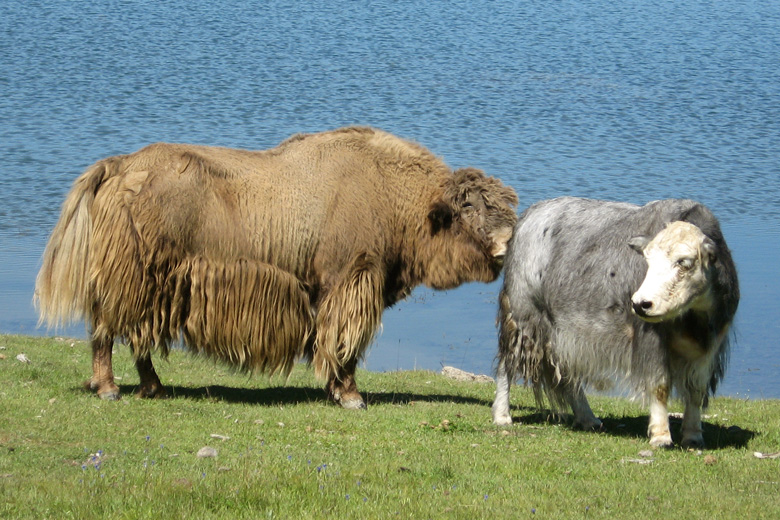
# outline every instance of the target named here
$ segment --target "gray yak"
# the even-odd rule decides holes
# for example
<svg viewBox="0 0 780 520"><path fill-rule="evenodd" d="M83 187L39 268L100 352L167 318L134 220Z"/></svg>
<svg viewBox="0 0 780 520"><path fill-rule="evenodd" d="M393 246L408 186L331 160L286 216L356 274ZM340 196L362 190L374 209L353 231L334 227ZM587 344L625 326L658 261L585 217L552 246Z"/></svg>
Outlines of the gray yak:
<svg viewBox="0 0 780 520"><path fill-rule="evenodd" d="M716 217L704 206L691 200L661 200L640 207L630 204L563 197L534 204L520 216L507 254L503 287L499 299L499 346L496 397L492 408L494 424L511 425L509 390L512 381L520 377L533 387L539 407L545 393L555 410L571 407L575 425L587 429L600 428L601 422L594 416L584 392L587 387L604 388L617 381L650 402L649 434L651 446L672 446L666 401L675 389L685 403L681 446L703 446L701 412L724 373L729 343L728 331L738 306L739 292L736 270Z"/></svg>
<svg viewBox="0 0 780 520"><path fill-rule="evenodd" d="M172 342L181 341L187 348L250 372L289 372L298 358L307 358L325 383L329 398L346 408L365 408L354 378L356 366L380 325L383 310L406 296L419 283L442 290L470 281L490 282L497 278L516 217L517 196L511 188L471 167L453 171L424 147L373 128L347 128L315 134L293 136L271 150L253 151L178 144L154 144L134 153L100 160L74 182L45 251L34 294L42 322L53 325L84 318L89 325L94 369L87 386L104 399L119 397L112 370L113 339L122 338L132 350L140 379L139 396L154 397L165 392L150 360L153 351L166 355Z"/></svg>

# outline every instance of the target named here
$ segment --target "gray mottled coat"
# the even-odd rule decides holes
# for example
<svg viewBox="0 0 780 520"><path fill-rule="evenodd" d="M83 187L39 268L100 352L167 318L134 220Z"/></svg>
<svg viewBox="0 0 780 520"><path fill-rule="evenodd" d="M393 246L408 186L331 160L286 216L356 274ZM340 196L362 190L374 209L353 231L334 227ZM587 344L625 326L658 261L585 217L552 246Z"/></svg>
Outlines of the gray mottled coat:
<svg viewBox="0 0 780 520"><path fill-rule="evenodd" d="M676 389L685 401L706 407L708 394L714 391L724 372L729 342L726 332L736 311L739 298L736 270L716 219L706 207L692 200L658 200L641 207L631 204L564 197L536 203L521 215L510 244L505 263L505 278L499 304L499 384L521 378L532 385L540 406L545 392L556 409L570 403L577 417L577 400L584 401L583 387L605 388L616 380L640 395L653 397L662 389ZM689 312L672 321L651 323L639 319L632 311L631 296L642 283L647 267L645 259L628 245L633 236L653 237L672 221L687 221L697 226L715 243L718 253L712 268L711 284L715 305L708 313ZM681 335L695 339L706 353L704 359L690 360L676 353L672 347L673 339ZM508 403L499 403L502 398L500 388L493 414L508 413Z"/></svg>

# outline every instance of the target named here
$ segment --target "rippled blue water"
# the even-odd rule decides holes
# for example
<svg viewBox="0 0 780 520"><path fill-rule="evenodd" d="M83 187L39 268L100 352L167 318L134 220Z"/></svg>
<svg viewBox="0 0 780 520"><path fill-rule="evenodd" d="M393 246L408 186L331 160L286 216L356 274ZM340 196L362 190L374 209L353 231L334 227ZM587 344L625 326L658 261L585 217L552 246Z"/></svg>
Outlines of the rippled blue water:
<svg viewBox="0 0 780 520"><path fill-rule="evenodd" d="M75 177L90 164L109 155L131 152L153 141L191 142L258 149L271 147L294 132L323 130L349 124L373 125L423 143L454 167L474 165L516 187L523 206L544 198L567 194L642 203L662 197L691 197L708 204L719 217L739 268L743 296L736 324L737 340L721 393L752 397L780 397L780 362L777 357L780 276L780 3L747 1L670 3L602 0L504 2L483 0L325 3L268 1L259 6L244 2L200 1L65 2L4 0L0 10L0 332L40 333L30 301L40 256L64 195ZM446 363L477 372L491 372L496 347L495 314L497 283L438 293L422 289L385 313L384 330L365 361L370 369L437 368ZM84 336L83 326L65 331Z"/></svg>

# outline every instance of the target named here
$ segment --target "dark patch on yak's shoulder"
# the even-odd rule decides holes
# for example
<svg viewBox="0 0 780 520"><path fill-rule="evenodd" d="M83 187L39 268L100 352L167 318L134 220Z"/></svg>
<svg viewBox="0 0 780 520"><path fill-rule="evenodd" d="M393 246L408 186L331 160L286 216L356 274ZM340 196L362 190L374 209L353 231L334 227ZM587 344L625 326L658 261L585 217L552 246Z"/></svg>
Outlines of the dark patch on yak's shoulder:
<svg viewBox="0 0 780 520"><path fill-rule="evenodd" d="M411 282L408 276L408 265L401 259L399 258L387 266L385 279L384 296L384 300L385 307L389 307L408 296L411 291Z"/></svg>
<svg viewBox="0 0 780 520"><path fill-rule="evenodd" d="M443 201L439 201L432 204L428 216L429 222L430 220L432 234L435 235L442 230L450 229L453 219L453 212L451 207Z"/></svg>

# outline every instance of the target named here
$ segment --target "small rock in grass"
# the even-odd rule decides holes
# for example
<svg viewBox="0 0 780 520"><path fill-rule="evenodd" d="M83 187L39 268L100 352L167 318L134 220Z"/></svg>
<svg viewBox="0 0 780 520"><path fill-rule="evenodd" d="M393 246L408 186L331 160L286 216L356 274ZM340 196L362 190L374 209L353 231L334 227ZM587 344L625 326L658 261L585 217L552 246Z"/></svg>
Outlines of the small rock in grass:
<svg viewBox="0 0 780 520"><path fill-rule="evenodd" d="M217 457L217 450L208 446L206 446L199 449L196 455L199 458L213 458Z"/></svg>
<svg viewBox="0 0 780 520"><path fill-rule="evenodd" d="M651 459L644 459L646 458L638 459L625 459L626 458L622 459L622 461L623 462L633 463L643 465L647 465L652 463L654 461Z"/></svg>
<svg viewBox="0 0 780 520"><path fill-rule="evenodd" d="M705 456L703 460L705 465L714 465L717 461L716 457L712 455L709 454Z"/></svg>
<svg viewBox="0 0 780 520"><path fill-rule="evenodd" d="M450 366L446 366L442 368L441 374L451 379L458 381L488 382L493 382L494 380L492 377L484 375L479 375L471 373Z"/></svg>
<svg viewBox="0 0 780 520"><path fill-rule="evenodd" d="M780 452L774 453L764 453L755 451L754 454L755 457L761 459L775 459L780 458Z"/></svg>

